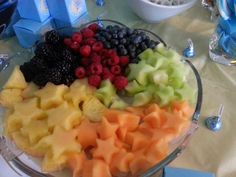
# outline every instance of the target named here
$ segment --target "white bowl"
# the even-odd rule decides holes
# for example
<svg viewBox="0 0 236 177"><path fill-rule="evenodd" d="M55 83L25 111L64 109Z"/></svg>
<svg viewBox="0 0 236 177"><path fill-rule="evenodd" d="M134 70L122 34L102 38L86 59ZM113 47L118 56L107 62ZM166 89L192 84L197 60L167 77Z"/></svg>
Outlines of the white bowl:
<svg viewBox="0 0 236 177"><path fill-rule="evenodd" d="M132 10L141 18L145 21L152 23L160 22L161 21L167 19L180 13L183 12L193 6L197 0L186 0L186 2L184 4L171 6L160 5L149 1L150 0L128 0L128 3Z"/></svg>

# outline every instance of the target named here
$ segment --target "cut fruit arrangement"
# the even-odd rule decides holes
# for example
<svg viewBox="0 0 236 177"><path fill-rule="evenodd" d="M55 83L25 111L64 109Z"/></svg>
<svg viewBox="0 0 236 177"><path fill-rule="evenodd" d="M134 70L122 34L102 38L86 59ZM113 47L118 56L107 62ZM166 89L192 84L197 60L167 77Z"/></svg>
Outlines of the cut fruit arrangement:
<svg viewBox="0 0 236 177"><path fill-rule="evenodd" d="M5 134L21 149L28 154L42 158L42 170L46 172L53 172L67 168L71 169L74 177L100 177L123 176L136 176L162 160L168 155L171 142L186 132L191 122L190 118L194 112L191 104L195 98L195 91L187 83L186 78L188 71L180 60L180 56L174 51L150 39L145 33L124 27L110 25L102 29L96 24L92 24L77 32L73 33L71 37L62 37L55 31L46 32L45 41L37 45L35 51L35 56L29 61L20 66L16 66L0 94L0 104L6 108Z"/></svg>

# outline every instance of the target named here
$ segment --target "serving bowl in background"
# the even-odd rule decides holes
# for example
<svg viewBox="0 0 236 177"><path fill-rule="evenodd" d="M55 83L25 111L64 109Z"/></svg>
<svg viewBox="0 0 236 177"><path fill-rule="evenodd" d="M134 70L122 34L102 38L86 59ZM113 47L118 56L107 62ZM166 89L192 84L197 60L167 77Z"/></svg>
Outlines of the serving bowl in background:
<svg viewBox="0 0 236 177"><path fill-rule="evenodd" d="M199 75L196 69L191 62L187 60L183 60L184 65L189 71L188 77L186 78L188 83L191 87L196 89L197 94L196 97L196 101L192 105L194 112L191 118L191 124L188 130L180 137L176 139L170 143L170 151L168 155L164 159L154 166L138 176L141 177L162 177L163 173L162 172L164 167L177 158L186 147L191 137L194 133L198 126L198 121L200 113L202 101L202 89L201 80ZM17 152L15 157L11 159L11 164L14 165L10 166L19 170L24 174L30 174L30 176L41 177L68 177L68 172L66 171L49 174L46 174L41 171L39 160L36 159L22 152L21 153ZM1 76L3 74L8 79L10 72L16 64L21 64L26 61L31 59L33 54L32 49L30 53L30 51L23 52L22 55L16 55L17 58L24 58L21 60L14 59L14 61L18 61L18 63L12 63L6 70L2 71ZM96 20L82 25L77 28L62 28L57 30L61 35L66 36L70 35L74 32L79 30L97 21ZM144 29L136 29L143 32L144 32L152 39L159 42L166 46L167 45L159 36L152 32ZM115 21L109 20L101 20L105 26L110 25L117 25L125 27L127 26ZM7 143L6 145L9 150L14 150L13 143ZM4 122L3 117L0 113L0 121ZM0 88L2 88L4 82L0 82L1 83ZM3 124L0 123L0 129L2 128Z"/></svg>
<svg viewBox="0 0 236 177"><path fill-rule="evenodd" d="M183 4L179 5L168 6L166 5L161 5L151 2L148 0L127 0L130 7L137 15L145 21L151 23L157 23L163 20L167 19L185 11L193 6L197 0L186 0Z"/></svg>

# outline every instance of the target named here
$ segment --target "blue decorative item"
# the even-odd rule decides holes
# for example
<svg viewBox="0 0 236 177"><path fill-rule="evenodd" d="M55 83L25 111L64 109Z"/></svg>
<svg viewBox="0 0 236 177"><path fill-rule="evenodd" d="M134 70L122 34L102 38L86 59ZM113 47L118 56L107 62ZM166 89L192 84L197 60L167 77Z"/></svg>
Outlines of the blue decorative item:
<svg viewBox="0 0 236 177"><path fill-rule="evenodd" d="M224 108L224 107L221 103L219 110L219 112L217 116L213 116L207 117L205 121L206 127L212 131L216 132L220 130L222 126L222 120L221 120Z"/></svg>
<svg viewBox="0 0 236 177"><path fill-rule="evenodd" d="M0 54L0 72L8 67L9 63L8 60L9 58L7 54Z"/></svg>
<svg viewBox="0 0 236 177"><path fill-rule="evenodd" d="M104 6L105 2L104 0L96 0L96 5L99 6Z"/></svg>
<svg viewBox="0 0 236 177"><path fill-rule="evenodd" d="M187 46L183 51L183 55L187 58L191 58L195 56L195 52L193 43L191 39L188 39L187 42Z"/></svg>
<svg viewBox="0 0 236 177"><path fill-rule="evenodd" d="M104 25L100 17L97 17L98 22L97 23L99 27L103 28L104 26Z"/></svg>

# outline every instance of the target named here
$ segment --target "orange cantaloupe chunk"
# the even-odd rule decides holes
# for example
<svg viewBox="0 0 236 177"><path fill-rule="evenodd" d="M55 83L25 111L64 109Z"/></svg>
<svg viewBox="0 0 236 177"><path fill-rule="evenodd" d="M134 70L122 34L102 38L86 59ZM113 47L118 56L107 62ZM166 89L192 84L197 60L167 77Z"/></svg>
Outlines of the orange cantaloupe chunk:
<svg viewBox="0 0 236 177"><path fill-rule="evenodd" d="M134 114L138 116L142 119L145 115L144 113L145 107L128 107L124 110Z"/></svg>
<svg viewBox="0 0 236 177"><path fill-rule="evenodd" d="M111 162L113 155L119 151L119 147L118 149L115 145L115 138L113 137L110 138L105 140L98 139L96 140L97 144L97 147L94 149L93 154L93 158L98 158L103 159L108 165Z"/></svg>
<svg viewBox="0 0 236 177"><path fill-rule="evenodd" d="M162 127L163 130L166 131L171 131L177 136L178 136L185 132L190 125L190 121L185 119L180 119L182 118L177 117L172 113L165 112L167 120Z"/></svg>
<svg viewBox="0 0 236 177"><path fill-rule="evenodd" d="M93 161L93 168L91 169L92 171L92 177L112 177L111 173L110 172L109 166L102 160L96 160L98 159L94 160Z"/></svg>
<svg viewBox="0 0 236 177"><path fill-rule="evenodd" d="M93 160L86 160L83 165L82 176L83 177L93 177L93 170L92 172L93 166Z"/></svg>
<svg viewBox="0 0 236 177"><path fill-rule="evenodd" d="M146 115L143 120L145 122L152 128L160 128L161 124L162 124L161 115L160 117L160 112L155 111L157 112L152 112Z"/></svg>
<svg viewBox="0 0 236 177"><path fill-rule="evenodd" d="M67 162L69 167L73 172L73 177L81 177L84 163L86 159L86 156L84 152L80 152L82 153L76 153L70 154L69 153Z"/></svg>
<svg viewBox="0 0 236 177"><path fill-rule="evenodd" d="M116 173L128 173L130 169L129 170L129 166L130 162L134 159L134 154L130 152L128 152L124 149L121 149L120 151L113 156L112 161L110 165L111 171L114 176L118 174Z"/></svg>
<svg viewBox="0 0 236 177"><path fill-rule="evenodd" d="M166 130L158 129L154 131L153 132L151 140L154 141L156 141L161 140L167 142L167 143L170 142L175 138L176 138L176 134L172 131L170 130Z"/></svg>
<svg viewBox="0 0 236 177"><path fill-rule="evenodd" d="M155 141L150 143L148 147L146 148L145 152L145 156L148 161L154 165L162 160L168 155L169 149L168 142L167 142L164 140L158 140L160 141Z"/></svg>
<svg viewBox="0 0 236 177"><path fill-rule="evenodd" d="M123 127L119 127L117 131L116 132L118 138L123 141L125 140L127 132L128 132L128 128L125 126Z"/></svg>
<svg viewBox="0 0 236 177"><path fill-rule="evenodd" d="M144 155L138 155L140 156L135 156L135 157L130 163L129 167L131 172L133 176L137 176L139 174L143 172L152 166L152 165L147 159Z"/></svg>
<svg viewBox="0 0 236 177"><path fill-rule="evenodd" d="M181 118L189 120L192 115L193 115L194 109L191 107L187 101L181 101L183 102L177 101L176 101L172 103L172 108L173 112L176 112L181 111L183 116Z"/></svg>
<svg viewBox="0 0 236 177"><path fill-rule="evenodd" d="M108 122L108 120L104 117L102 120L102 121L99 125L97 129L98 134L100 139L107 139L116 135L116 131L118 128L118 124Z"/></svg>
<svg viewBox="0 0 236 177"><path fill-rule="evenodd" d="M125 111L111 109L105 112L105 116L109 122L118 123L120 127L127 127L127 130L130 131L134 131L138 126L140 121L140 117L132 113Z"/></svg>
<svg viewBox="0 0 236 177"><path fill-rule="evenodd" d="M132 146L132 151L136 151L145 147L149 142L151 137L150 137L146 134L143 133L139 131L134 131L136 132L131 132L127 133L126 140L127 143Z"/></svg>
<svg viewBox="0 0 236 177"><path fill-rule="evenodd" d="M98 138L97 131L97 123L93 123L86 119L82 121L80 125L76 127L77 137L77 139L81 145L83 149L84 149L90 146L96 146L96 139Z"/></svg>
<svg viewBox="0 0 236 177"><path fill-rule="evenodd" d="M161 108L156 104L151 104L148 106L147 107L144 111L145 115L147 115L153 112L161 112Z"/></svg>

